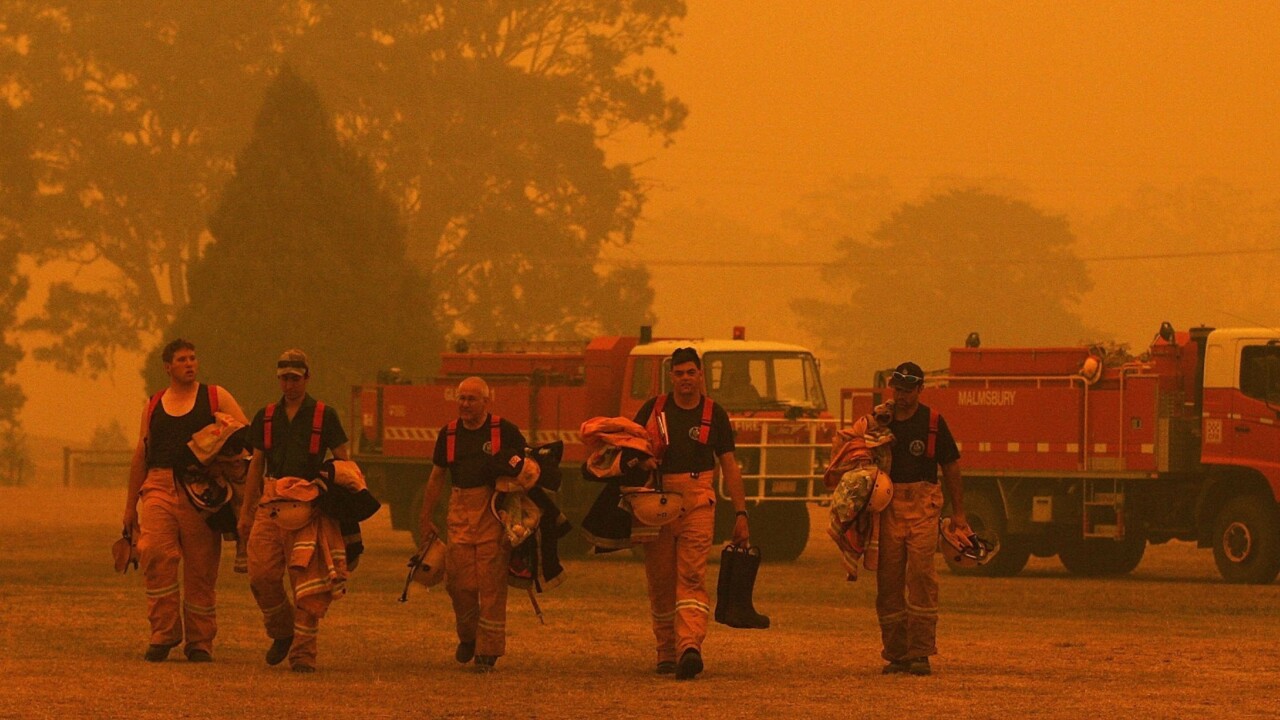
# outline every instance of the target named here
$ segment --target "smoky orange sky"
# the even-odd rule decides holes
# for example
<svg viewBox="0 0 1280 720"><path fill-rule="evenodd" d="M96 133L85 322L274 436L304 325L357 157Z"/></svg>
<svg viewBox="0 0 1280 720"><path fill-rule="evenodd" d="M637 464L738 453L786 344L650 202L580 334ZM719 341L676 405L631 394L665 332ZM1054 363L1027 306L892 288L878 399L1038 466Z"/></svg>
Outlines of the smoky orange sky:
<svg viewBox="0 0 1280 720"><path fill-rule="evenodd" d="M813 267L701 267L681 263L721 259L793 262L830 260L830 245L800 237L785 218L807 196L842 176L884 178L903 201L916 198L942 176L998 180L1046 212L1066 215L1075 229L1145 186L1170 187L1209 176L1273 199L1280 184L1280 137L1273 126L1280 111L1280 4L1261 2L804 2L691 0L674 56L651 58L671 93L688 103L692 114L672 146L662 149L646 138L627 136L607 144L613 158L643 162L640 173L652 184L645 218L632 245L612 256L651 261L659 335L725 336L733 324L747 324L751 337L817 345L797 329L788 301L825 292ZM144 396L136 357L121 356L111 376L92 382L25 361L16 377L30 398L21 415L27 433L83 441L94 427L118 418L132 436ZM1091 266L1097 286L1080 308L1097 326L1139 346L1164 318L1159 298L1144 299L1139 307L1117 307L1115 286L1149 273L1192 272L1188 262L1172 261L1161 266L1140 262ZM1180 325L1202 322L1241 324L1238 318L1171 318ZM1100 249L1080 240L1080 255L1123 251L1115 246ZM217 368L204 367L204 378L217 382ZM939 338L940 349L960 338Z"/></svg>

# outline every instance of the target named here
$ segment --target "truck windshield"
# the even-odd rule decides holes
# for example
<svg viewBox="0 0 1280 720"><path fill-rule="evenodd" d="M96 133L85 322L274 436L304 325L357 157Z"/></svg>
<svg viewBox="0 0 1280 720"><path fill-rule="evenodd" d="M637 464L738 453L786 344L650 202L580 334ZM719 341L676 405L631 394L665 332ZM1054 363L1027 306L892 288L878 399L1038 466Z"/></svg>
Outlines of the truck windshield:
<svg viewBox="0 0 1280 720"><path fill-rule="evenodd" d="M797 407L818 411L826 410L826 403L815 359L808 353L766 352L707 352L704 358L705 379L709 395L731 411L761 410Z"/></svg>

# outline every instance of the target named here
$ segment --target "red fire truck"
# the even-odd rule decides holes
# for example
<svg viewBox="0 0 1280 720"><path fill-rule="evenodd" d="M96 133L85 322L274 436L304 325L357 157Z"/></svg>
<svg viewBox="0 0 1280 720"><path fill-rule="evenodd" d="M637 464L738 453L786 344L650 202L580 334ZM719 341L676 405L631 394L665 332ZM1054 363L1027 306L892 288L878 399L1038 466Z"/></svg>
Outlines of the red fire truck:
<svg viewBox="0 0 1280 720"><path fill-rule="evenodd" d="M972 525L997 544L992 562L968 572L1005 576L1019 573L1030 556L1058 556L1069 572L1085 575L1124 574L1138 566L1147 544L1181 540L1212 548L1219 572L1230 583L1271 583L1280 571L1280 333L1271 329L1216 329L1200 327L1181 333L1165 322L1142 357L1109 363L1101 351L1087 347L997 348L952 348L950 369L928 377L922 401L944 414L962 450L966 510ZM842 420L858 416L882 396L884 388L842 391Z"/></svg>
<svg viewBox="0 0 1280 720"><path fill-rule="evenodd" d="M458 416L453 394L460 380L473 375L485 378L493 391L490 411L516 422L532 445L561 440L566 444L561 505L576 524L600 490L598 485L582 480L579 468L587 453L578 432L583 421L594 416L632 416L649 397L669 390L669 358L675 347L694 346L703 358L708 393L728 411L736 432L736 457L742 467L751 514L753 538L772 559L793 559L801 554L810 532L806 502L820 500L824 493L821 478L836 420L828 413L817 361L807 349L794 345L746 340L743 328L735 328L734 340L652 340L646 327L639 336L598 337L587 342L460 343L443 355L439 375L426 382L408 383L392 373L381 373L378 383L354 387L352 427L360 428L355 441L355 457L365 471L376 494L391 505L393 527L416 532L418 514L439 428ZM717 504L717 539L729 535L733 519L729 502ZM721 478L720 496L728 498Z"/></svg>

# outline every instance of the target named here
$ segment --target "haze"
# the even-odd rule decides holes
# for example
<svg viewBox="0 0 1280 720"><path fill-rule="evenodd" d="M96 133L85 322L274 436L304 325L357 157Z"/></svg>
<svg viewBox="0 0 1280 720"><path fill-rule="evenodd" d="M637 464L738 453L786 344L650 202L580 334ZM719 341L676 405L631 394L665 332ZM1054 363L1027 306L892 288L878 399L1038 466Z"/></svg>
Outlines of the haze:
<svg viewBox="0 0 1280 720"><path fill-rule="evenodd" d="M812 2L790 5L760 0L719 2L693 1L674 55L651 60L670 92L688 104L691 117L666 149L638 133L607 146L614 158L645 161L639 172L653 185L635 241L615 256L650 262L659 335L727 336L732 325L747 325L749 337L806 344L837 369L841 359L825 357L821 339L801 332L789 303L799 297L839 298L840 293L821 283L817 264L831 261L840 236L860 237L888 218L893 209L941 187L980 186L1023 199L1050 215L1065 215L1095 284L1078 309L1098 335L1143 348L1162 319L1177 325L1280 325L1274 293L1279 138L1274 130L1280 90L1280 6L1268 3ZM138 356L122 355L108 377L90 382L26 359L15 378L30 397L20 416L27 434L83 443L95 428L116 419L133 435L144 396ZM51 273L37 274L25 310L36 311ZM937 337L938 362L961 337ZM827 378L828 394L842 383L870 380L852 375ZM877 328L875 332L930 332L927 317L915 328ZM858 202L837 201L839 188L857 188ZM217 367L205 366L203 376L217 382ZM1163 228L1136 218L1164 217ZM1221 254L1179 257L1191 250ZM1020 342L996 335L999 345Z"/></svg>

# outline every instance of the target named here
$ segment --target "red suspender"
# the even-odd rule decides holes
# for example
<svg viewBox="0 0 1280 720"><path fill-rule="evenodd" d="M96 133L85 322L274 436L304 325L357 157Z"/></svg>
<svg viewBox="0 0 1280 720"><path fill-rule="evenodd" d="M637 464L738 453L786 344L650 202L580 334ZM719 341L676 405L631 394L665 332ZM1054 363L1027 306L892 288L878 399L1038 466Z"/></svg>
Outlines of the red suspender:
<svg viewBox="0 0 1280 720"><path fill-rule="evenodd" d="M698 438L698 442L702 444L708 444L712 421L714 403L711 398L704 396L704 407L700 423ZM662 413L668 396L664 394L656 397L650 416L651 421L656 423L657 416Z"/></svg>
<svg viewBox="0 0 1280 720"><path fill-rule="evenodd" d="M324 403L317 402L314 415L309 450L312 455L316 455L321 453L321 433L325 407Z"/></svg>
<svg viewBox="0 0 1280 720"><path fill-rule="evenodd" d="M309 448L309 452L313 455L321 454L322 450L320 445L325 406L323 402L317 402L313 418L312 429ZM272 419L276 405L273 403L266 406L264 413L264 450L269 451L272 446Z"/></svg>
<svg viewBox="0 0 1280 720"><path fill-rule="evenodd" d="M218 386L214 385L208 385L207 387L210 405L211 414L217 413L219 409L218 394Z"/></svg>
<svg viewBox="0 0 1280 720"><path fill-rule="evenodd" d="M153 395L150 399L147 406L145 416L145 425L148 429L148 433L152 416L156 407L160 402L165 391L163 390Z"/></svg>
<svg viewBox="0 0 1280 720"><path fill-rule="evenodd" d="M935 458L936 440L939 426L940 414L931 409L928 430L926 458L931 459Z"/></svg>
<svg viewBox="0 0 1280 720"><path fill-rule="evenodd" d="M446 427L446 455L447 463L452 465L456 457L456 437L458 420L453 420ZM491 420L490 424L491 436L490 442L492 455L496 455L501 447L501 417L494 415L490 415Z"/></svg>
<svg viewBox="0 0 1280 720"><path fill-rule="evenodd" d="M704 397L704 409L701 420L701 424L699 432L699 443L706 445L709 439L714 402L708 397Z"/></svg>
<svg viewBox="0 0 1280 720"><path fill-rule="evenodd" d="M264 451L269 451L272 446L272 419L275 407L274 402L266 406L264 413Z"/></svg>

